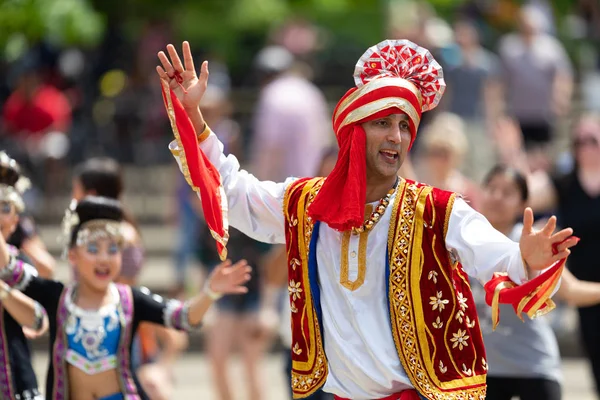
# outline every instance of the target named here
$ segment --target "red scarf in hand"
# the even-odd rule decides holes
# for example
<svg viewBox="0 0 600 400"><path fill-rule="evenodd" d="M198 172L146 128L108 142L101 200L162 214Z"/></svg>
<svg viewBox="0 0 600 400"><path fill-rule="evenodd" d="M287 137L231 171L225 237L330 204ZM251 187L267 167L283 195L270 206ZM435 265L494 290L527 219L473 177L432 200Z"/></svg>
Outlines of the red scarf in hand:
<svg viewBox="0 0 600 400"><path fill-rule="evenodd" d="M566 258L557 262L551 267L535 278L525 283L518 285L511 280L506 273L495 273L492 279L485 284L486 302L492 309L492 316L493 330L498 326L500 315L499 304L508 304L512 305L518 317L522 319L522 313L526 313L531 318L543 315L549 312L555 308L555 304L550 297L560 281L566 260ZM560 243L553 244L553 253L558 254L557 247Z"/></svg>
<svg viewBox="0 0 600 400"><path fill-rule="evenodd" d="M217 169L206 156L199 146L197 134L183 107L166 81L161 80L163 99L179 149L179 157L183 173L193 190L197 192L201 201L204 217L211 234L216 241L217 249L220 259L225 260L227 256L226 246L228 239L227 201L221 181L220 175Z"/></svg>

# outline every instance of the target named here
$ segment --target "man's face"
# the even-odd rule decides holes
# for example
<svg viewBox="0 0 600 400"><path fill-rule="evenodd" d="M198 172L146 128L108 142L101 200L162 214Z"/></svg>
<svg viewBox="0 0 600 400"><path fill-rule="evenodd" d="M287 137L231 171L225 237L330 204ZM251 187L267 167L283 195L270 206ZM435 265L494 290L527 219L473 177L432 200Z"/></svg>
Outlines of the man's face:
<svg viewBox="0 0 600 400"><path fill-rule="evenodd" d="M366 154L367 182L391 180L397 176L398 171L406 157L411 140L410 126L408 117L404 114L399 113L363 123L362 126L366 133Z"/></svg>

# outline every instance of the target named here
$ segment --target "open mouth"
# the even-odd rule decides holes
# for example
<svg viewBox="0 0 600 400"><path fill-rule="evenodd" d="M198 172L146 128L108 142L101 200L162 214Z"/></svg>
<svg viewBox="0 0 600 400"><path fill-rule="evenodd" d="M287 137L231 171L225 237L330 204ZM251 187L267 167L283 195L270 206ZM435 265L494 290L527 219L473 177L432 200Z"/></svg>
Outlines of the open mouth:
<svg viewBox="0 0 600 400"><path fill-rule="evenodd" d="M94 270L94 272L95 276L101 279L107 279L110 275L110 270L107 268L100 267L96 267Z"/></svg>
<svg viewBox="0 0 600 400"><path fill-rule="evenodd" d="M382 150L379 152L385 161L386 161L390 163L394 163L398 160L399 154L397 151L391 150Z"/></svg>

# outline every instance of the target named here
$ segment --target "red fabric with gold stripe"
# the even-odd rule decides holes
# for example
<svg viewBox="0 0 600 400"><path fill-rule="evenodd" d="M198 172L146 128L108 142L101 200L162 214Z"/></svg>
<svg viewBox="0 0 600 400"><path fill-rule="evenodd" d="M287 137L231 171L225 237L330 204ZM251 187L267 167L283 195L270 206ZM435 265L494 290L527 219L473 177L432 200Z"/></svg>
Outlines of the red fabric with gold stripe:
<svg viewBox="0 0 600 400"><path fill-rule="evenodd" d="M163 98L175 137L180 147L183 151L183 156L181 160L184 170L189 170L189 178L188 182L199 195L202 203L204 218L214 238L215 235L217 250L222 261L226 258L226 245L228 238L227 226L225 212L226 208L226 199L222 197L224 193L221 187L221 179L218 171L199 147L197 134L186 112L174 93L165 81L161 81L161 86Z"/></svg>
<svg viewBox="0 0 600 400"><path fill-rule="evenodd" d="M322 337L312 296L308 274L308 252L313 225L313 221L308 219L305 211L307 205L311 202L323 181L323 178L302 179L292 183L285 193L284 208L286 228L286 244L288 259L288 289L290 297L292 340L292 372L292 388L295 398L300 398L308 396L320 388L325 382L328 372L328 368L323 347Z"/></svg>
<svg viewBox="0 0 600 400"><path fill-rule="evenodd" d="M445 243L449 220L456 194L418 183L408 181L399 188L400 203L396 212L396 228L390 254L390 308L393 334L399 356L405 371L416 389L427 399L446 398L450 399L467 398L485 398L485 378L487 369L485 350L475 307L467 275L458 261L448 253Z"/></svg>

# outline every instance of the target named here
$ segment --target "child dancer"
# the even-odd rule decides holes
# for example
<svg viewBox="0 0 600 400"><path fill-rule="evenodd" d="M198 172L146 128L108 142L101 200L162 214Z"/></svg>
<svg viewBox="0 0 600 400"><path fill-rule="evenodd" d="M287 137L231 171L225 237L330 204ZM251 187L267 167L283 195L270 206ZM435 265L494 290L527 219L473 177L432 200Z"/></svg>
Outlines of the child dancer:
<svg viewBox="0 0 600 400"><path fill-rule="evenodd" d="M27 316L24 320L17 316L17 322L6 310L15 304L12 297L16 294L7 290L5 283L0 288L0 399L4 400L25 399L41 400L42 397L38 389L38 383L31 362L31 355L29 346L21 325L28 328L33 335L41 331L43 324L44 310L38 303L32 310L35 314L33 319ZM2 242L8 239L15 231L19 222L19 214L24 211L24 203L22 197L22 193L27 187L28 180L21 175L20 168L16 161L2 151L0 155L0 227ZM14 261L22 267L28 259L20 253L16 247L4 245L4 252L10 255ZM37 275L36 269L27 264L30 269L26 272L32 276Z"/></svg>
<svg viewBox="0 0 600 400"><path fill-rule="evenodd" d="M182 330L190 330L199 326L203 316L213 302L225 293L244 293L248 290L242 285L250 279L250 268L243 260L231 267L229 262L222 263L211 275L203 291L188 301L166 300L143 289L137 289L113 282L120 273L123 238L121 231L123 211L118 201L100 197L87 197L68 211L63 225L69 234L68 259L78 273L78 282L68 285L36 277L21 263L17 263L8 252L4 241L0 239L0 265L6 265L0 276L9 285L19 285L25 294L46 307L50 322L51 354L47 378L46 399L63 399L138 400L146 397L140 389L134 372L130 367L132 340L140 322L147 321ZM24 311L4 305L14 317L23 317Z"/></svg>

